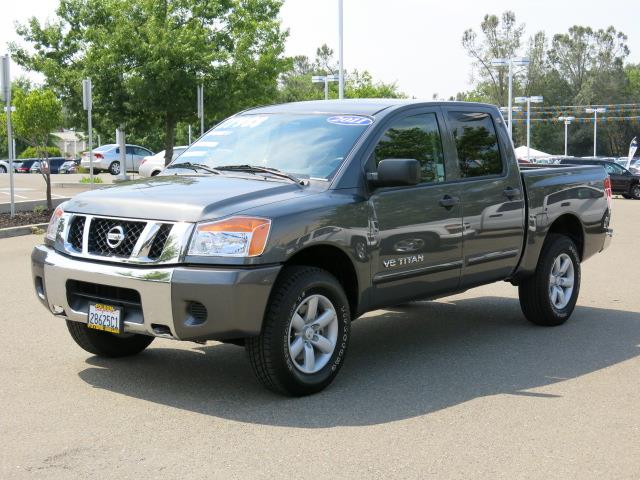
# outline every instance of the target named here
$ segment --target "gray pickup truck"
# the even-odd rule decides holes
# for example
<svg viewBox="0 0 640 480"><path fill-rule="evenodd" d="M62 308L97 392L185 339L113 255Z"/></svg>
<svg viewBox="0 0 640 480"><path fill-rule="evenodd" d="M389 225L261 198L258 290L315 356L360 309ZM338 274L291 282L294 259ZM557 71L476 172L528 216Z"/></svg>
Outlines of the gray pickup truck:
<svg viewBox="0 0 640 480"><path fill-rule="evenodd" d="M80 194L56 209L44 240L32 253L33 280L37 296L50 312L65 319L70 334L80 347L97 356L118 357L140 353L157 337L198 342L213 340L244 345L256 376L267 388L289 395L305 395L322 390L333 380L345 359L351 333L350 323L367 311L411 301L441 297L491 282L507 281L518 287L523 316L537 325L562 325L573 312L579 292L581 262L606 248L610 237L611 186L602 167L569 167L520 170L501 115L494 106L470 103L381 100L349 100L296 103L255 108L231 117L205 134L158 176Z"/></svg>

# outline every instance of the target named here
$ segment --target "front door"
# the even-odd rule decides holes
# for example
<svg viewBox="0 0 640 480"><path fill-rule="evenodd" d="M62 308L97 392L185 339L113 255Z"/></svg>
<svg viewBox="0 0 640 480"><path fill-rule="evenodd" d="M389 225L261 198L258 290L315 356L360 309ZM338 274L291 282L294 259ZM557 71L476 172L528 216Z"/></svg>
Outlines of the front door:
<svg viewBox="0 0 640 480"><path fill-rule="evenodd" d="M367 171L373 171L382 159L409 158L418 160L422 166L422 182L415 186L383 188L374 191L369 201L375 247L372 258L373 303L378 307L394 302L425 298L456 289L459 281L461 266L463 228L459 185L447 183L446 150L443 146L441 131L443 121L439 108L417 110L394 118L379 139L369 160Z"/></svg>
<svg viewBox="0 0 640 480"><path fill-rule="evenodd" d="M500 119L493 119L489 112L476 107L448 107L446 119L456 148L463 206L463 220L466 228L463 243L464 262L460 286L465 288L506 278L516 268L523 247L524 235L524 195L520 172L512 152L504 124Z"/></svg>
<svg viewBox="0 0 640 480"><path fill-rule="evenodd" d="M609 174L612 186L612 191L615 193L628 193L630 186L630 176L624 168L612 162L604 162L604 167L608 174Z"/></svg>

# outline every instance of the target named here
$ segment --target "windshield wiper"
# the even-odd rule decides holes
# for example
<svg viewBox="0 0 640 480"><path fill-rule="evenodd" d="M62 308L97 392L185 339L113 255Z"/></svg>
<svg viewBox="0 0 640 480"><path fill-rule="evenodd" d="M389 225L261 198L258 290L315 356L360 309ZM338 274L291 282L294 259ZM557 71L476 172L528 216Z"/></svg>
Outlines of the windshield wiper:
<svg viewBox="0 0 640 480"><path fill-rule="evenodd" d="M237 171L241 172L254 173L265 173L282 178L290 179L291 181L300 185L304 185L304 181L294 176L281 171L275 168L258 166L252 165L228 165L216 167L217 170Z"/></svg>
<svg viewBox="0 0 640 480"><path fill-rule="evenodd" d="M179 163L168 165L167 169L179 168L190 169L196 171L202 170L213 174L219 175L221 173L216 169L214 169L208 166L203 164L186 162L181 162L183 163Z"/></svg>

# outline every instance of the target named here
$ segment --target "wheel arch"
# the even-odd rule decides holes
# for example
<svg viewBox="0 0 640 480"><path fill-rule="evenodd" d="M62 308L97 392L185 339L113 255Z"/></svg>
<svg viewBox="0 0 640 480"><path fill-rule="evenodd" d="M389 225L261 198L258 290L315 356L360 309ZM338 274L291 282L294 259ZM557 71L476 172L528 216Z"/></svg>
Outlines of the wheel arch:
<svg viewBox="0 0 640 480"><path fill-rule="evenodd" d="M578 252L580 260L582 261L584 253L585 237L584 229L582 223L578 217L570 213L565 213L553 221L548 230L545 238L545 242L552 233L565 235L571 239L574 243Z"/></svg>
<svg viewBox="0 0 640 480"><path fill-rule="evenodd" d="M357 314L360 303L360 291L358 277L355 267L349 255L339 248L335 246L326 244L320 244L307 247L297 252L293 255L284 263L284 267L294 265L300 265L317 267L326 271L333 275L339 281L343 288L347 297L353 319Z"/></svg>

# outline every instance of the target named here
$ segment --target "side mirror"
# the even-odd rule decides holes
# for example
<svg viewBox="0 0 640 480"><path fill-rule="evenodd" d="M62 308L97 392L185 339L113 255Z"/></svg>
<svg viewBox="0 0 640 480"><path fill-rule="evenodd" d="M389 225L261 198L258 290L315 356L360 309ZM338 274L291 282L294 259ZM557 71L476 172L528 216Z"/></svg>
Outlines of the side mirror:
<svg viewBox="0 0 640 480"><path fill-rule="evenodd" d="M377 172L368 174L368 179L374 187L380 187L405 186L410 186L418 184L421 178L421 165L416 159L383 159L378 165Z"/></svg>

